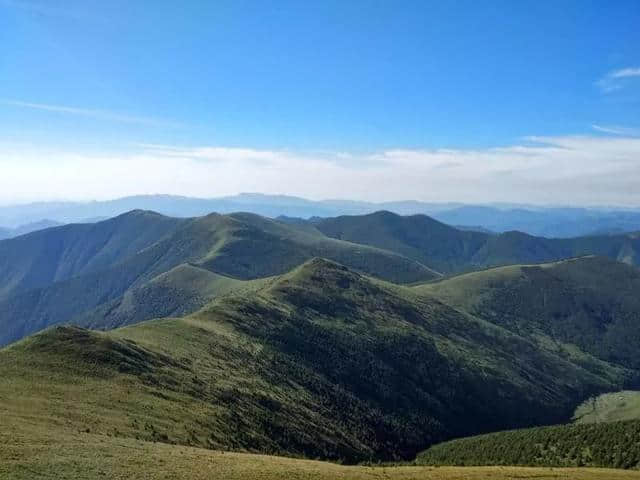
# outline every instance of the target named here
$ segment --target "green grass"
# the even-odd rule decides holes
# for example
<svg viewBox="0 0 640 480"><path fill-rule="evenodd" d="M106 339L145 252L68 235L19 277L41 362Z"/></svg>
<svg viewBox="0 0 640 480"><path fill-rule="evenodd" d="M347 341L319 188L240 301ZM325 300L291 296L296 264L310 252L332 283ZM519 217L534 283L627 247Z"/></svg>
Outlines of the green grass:
<svg viewBox="0 0 640 480"><path fill-rule="evenodd" d="M332 262L316 258L287 274L265 281L255 290L233 292L218 298L200 312L183 318L156 320L106 332L95 332L73 327L60 327L35 335L0 351L0 419L8 429L34 422L49 431L62 426L73 431L208 448L279 454L350 461L410 459L424 447L449 438L500 429L562 421L570 417L576 404L591 395L622 387L627 373L606 363L593 370L539 348L527 339L415 293L414 289L375 281Z"/></svg>
<svg viewBox="0 0 640 480"><path fill-rule="evenodd" d="M589 399L579 405L574 414L573 418L576 423L596 423L640 419L640 392L636 391L620 391L600 395Z"/></svg>
<svg viewBox="0 0 640 480"><path fill-rule="evenodd" d="M245 281L221 275L191 264L182 264L138 287L129 289L124 295L91 311L77 316L71 320L73 324L90 328L109 329L157 318L182 316L198 310L217 298L232 294L249 295L272 281L272 277Z"/></svg>
<svg viewBox="0 0 640 480"><path fill-rule="evenodd" d="M416 292L436 298L520 335L538 339L540 345L577 362L595 363L584 354L628 368L640 369L640 357L636 348L640 343L640 325L637 321L637 314L640 310L640 271L636 268L602 257L583 257L544 265L511 266L470 273L433 283L415 287Z"/></svg>
<svg viewBox="0 0 640 480"><path fill-rule="evenodd" d="M217 479L234 480L336 480L511 480L527 478L542 480L631 480L640 478L639 472L621 470L502 467L390 467L344 466L331 463L269 456L207 450L198 448L81 432L68 431L62 428L46 431L31 427L25 430L0 430L0 478L15 480L63 479L74 480L93 480L100 478L119 480L166 480L170 479L201 480Z"/></svg>

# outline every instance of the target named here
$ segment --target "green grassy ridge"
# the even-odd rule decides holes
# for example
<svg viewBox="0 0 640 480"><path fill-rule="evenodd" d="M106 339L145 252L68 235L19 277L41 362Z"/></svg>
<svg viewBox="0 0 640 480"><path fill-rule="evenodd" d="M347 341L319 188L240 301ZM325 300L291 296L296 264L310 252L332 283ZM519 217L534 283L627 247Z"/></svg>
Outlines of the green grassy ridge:
<svg viewBox="0 0 640 480"><path fill-rule="evenodd" d="M183 286L163 291L176 298L153 296L161 291L157 283L149 284L154 278L183 264L188 264L225 276L245 280L281 274L311 258L320 255L336 260L372 275L398 282L411 282L433 278L438 275L423 265L394 253L328 238L313 228L291 226L250 214L219 215L212 214L205 217L181 220L175 230L129 256L113 263L100 270L78 275L0 298L0 345L9 343L48 326L71 321L101 328L148 319L154 314L180 314L192 312L210 298L193 291L186 295L190 300L178 306L189 287ZM134 233L138 231L139 220L166 223L168 218L146 212L134 212L106 222L127 229L130 222L135 224ZM123 315L118 306L124 306L133 296L139 300L136 306ZM55 228L41 234L55 244ZM67 263L74 264L81 261L68 252L64 257ZM117 238L126 244L127 234L119 233L108 238ZM88 230L84 224L60 228ZM47 264L47 260L36 257L33 265ZM85 244L91 233L77 234ZM37 281L46 283L51 281L50 276L44 276ZM121 246L120 253L133 248ZM56 260L51 267L57 269L60 262ZM100 314L107 316L101 325ZM37 269L29 275L39 276ZM148 305L143 304L148 293Z"/></svg>
<svg viewBox="0 0 640 480"><path fill-rule="evenodd" d="M291 225L247 213L238 213L223 217L234 223L230 228L230 235L220 248L212 251L198 262L206 268L216 272L243 279L251 279L285 273L314 257L321 257L333 260L370 275L397 283L409 283L417 281L437 278L439 274L422 264L391 251L365 245L356 244L327 237L316 229L301 225Z"/></svg>
<svg viewBox="0 0 640 480"><path fill-rule="evenodd" d="M110 329L157 318L182 316L198 310L218 297L234 293L246 295L256 291L267 282L271 281L270 277L255 280L243 281L217 274L197 266L189 264L182 264L141 285L127 290L124 295L89 312L73 318L73 324L89 328Z"/></svg>
<svg viewBox="0 0 640 480"><path fill-rule="evenodd" d="M605 235L560 239L537 237L520 232L507 232L497 235L471 231L462 231L423 215L402 216L389 212L382 211L367 215L334 217L315 222L316 227L325 234L332 237L391 250L418 261L445 274L450 274L502 265L540 263L587 255L597 255L633 265L640 265L640 237L636 234Z"/></svg>
<svg viewBox="0 0 640 480"><path fill-rule="evenodd" d="M281 274L314 257L326 257L372 276L399 283L413 283L438 278L437 272L427 267L431 259L442 259L442 271L467 269L493 263L491 251L503 251L506 255L496 263L545 258L553 250L553 255L572 255L578 250L589 250L593 244L607 246L605 255L616 256L621 250L620 241L627 242L626 253L618 257L632 262L635 242L640 240L630 235L602 237L602 242L595 237L569 240L580 247L550 249L556 240L539 239L514 232L490 239L496 244L489 250L479 244L490 237L476 232L462 232L424 216L403 217L383 212L370 215L323 220L316 224L291 225L246 213L226 215L213 214L195 219L173 219L149 212L135 211L95 225L71 225L34 233L8 242L0 242L0 262L6 263L0 273L0 311L0 346L51 325L71 321L102 328L144 320L156 315L184 314L197 309L210 297L189 291L188 287L166 290L166 305L155 294L161 293L157 284L149 284L154 278L183 264L189 264L224 276L245 280ZM614 344L609 349L614 352L618 349L629 358L633 353L629 346ZM100 314L109 316L100 326ZM127 308L134 297L137 307ZM339 230L328 231L330 224Z"/></svg>
<svg viewBox="0 0 640 480"><path fill-rule="evenodd" d="M588 399L577 407L574 413L573 419L575 423L591 423L608 422L628 420L640 420L640 391L620 391L607 393Z"/></svg>
<svg viewBox="0 0 640 480"><path fill-rule="evenodd" d="M390 212L382 211L366 215L346 216L324 219L315 223L316 227L328 236L363 244L375 246L400 253L406 257L415 259L443 273L463 271L469 269L469 259L486 241L489 235L477 232L458 230L424 215L401 216Z"/></svg>
<svg viewBox="0 0 640 480"><path fill-rule="evenodd" d="M507 428L557 422L569 418L576 403L596 393L622 388L626 373L612 365L604 372L594 371L539 348L532 341L458 311L438 301L419 297L412 289L370 279L333 262L316 259L264 284L251 295L231 294L218 298L198 313L179 319L156 320L102 333L71 327L56 327L0 350L0 424L19 431L32 421L47 430L61 427L78 431L203 447L358 461L376 459L409 459L428 445L452 437Z"/></svg>
<svg viewBox="0 0 640 480"><path fill-rule="evenodd" d="M516 465L557 467L584 466L631 469L640 467L640 420L590 424L572 424L499 432L473 437L458 439L435 445L419 455L415 463L425 465Z"/></svg>
<svg viewBox="0 0 640 480"><path fill-rule="evenodd" d="M600 359L632 369L640 367L636 348L640 341L640 325L637 321L637 313L640 309L640 271L633 267L602 257L591 256L540 265L502 267L458 276L439 282L414 287L417 292L436 297L451 305L524 336L538 336L541 342L566 356L571 356L578 349Z"/></svg>

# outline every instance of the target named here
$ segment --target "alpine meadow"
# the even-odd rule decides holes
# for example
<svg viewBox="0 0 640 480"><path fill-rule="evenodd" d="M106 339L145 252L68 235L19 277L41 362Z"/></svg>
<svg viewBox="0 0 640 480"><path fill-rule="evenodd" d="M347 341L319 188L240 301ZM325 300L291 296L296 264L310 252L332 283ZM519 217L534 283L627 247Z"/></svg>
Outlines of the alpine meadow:
<svg viewBox="0 0 640 480"><path fill-rule="evenodd" d="M202 2L0 0L0 479L290 480L640 480L640 29L640 5L635 1L455 1Z"/></svg>

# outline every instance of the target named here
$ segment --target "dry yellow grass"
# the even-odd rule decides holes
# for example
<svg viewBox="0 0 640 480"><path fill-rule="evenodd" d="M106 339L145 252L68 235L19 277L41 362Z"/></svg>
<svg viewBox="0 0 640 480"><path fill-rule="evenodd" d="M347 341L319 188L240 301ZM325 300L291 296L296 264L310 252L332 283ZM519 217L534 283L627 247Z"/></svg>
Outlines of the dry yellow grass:
<svg viewBox="0 0 640 480"><path fill-rule="evenodd" d="M562 469L515 467L391 467L345 466L324 462L259 455L223 452L86 433L74 433L65 429L44 431L35 422L31 426L23 425L18 429L3 429L0 433L0 478L4 480L63 479L86 480L92 479L129 480L183 479L194 480L272 480L279 479L302 480L383 480L483 480L532 479L543 480L560 479L573 480L640 479L640 472L602 469Z"/></svg>

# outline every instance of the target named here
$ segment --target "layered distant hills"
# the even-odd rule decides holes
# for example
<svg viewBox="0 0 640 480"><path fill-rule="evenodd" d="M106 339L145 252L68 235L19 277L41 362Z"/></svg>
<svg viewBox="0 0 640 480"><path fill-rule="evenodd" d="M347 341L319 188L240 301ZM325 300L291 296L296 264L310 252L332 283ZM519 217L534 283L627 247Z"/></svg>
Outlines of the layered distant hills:
<svg viewBox="0 0 640 480"><path fill-rule="evenodd" d="M289 225L252 214L211 215L190 219L178 219L143 211L134 211L112 219L94 224L71 224L0 242L0 343L6 343L51 325L82 318L96 318L91 311L100 307L106 308L102 325L94 320L89 323L96 326L114 326L191 310L203 305L216 291L210 292L205 281L205 292L188 294L195 286L192 281L182 281L187 270L192 274L251 279L281 274L314 257L324 257L380 278L401 283L417 282L437 278L440 274L419 262L390 251L329 238L313 227ZM129 314L123 316L122 304L158 288L172 289L173 293L162 295L162 305L128 308ZM197 295L197 299L184 303L182 295Z"/></svg>
<svg viewBox="0 0 640 480"><path fill-rule="evenodd" d="M62 223L51 220L47 220L45 219L29 223L13 228L0 227L0 240L11 238L19 236L36 231L61 225Z"/></svg>
<svg viewBox="0 0 640 480"><path fill-rule="evenodd" d="M434 444L462 436L568 422L581 402L605 392L640 388L639 258L640 236L629 234L550 239L516 232L497 234L456 229L425 215L402 216L389 212L295 221L271 219L250 213L215 214L191 218L176 218L137 209L102 222L57 226L0 242L0 343L7 346L0 350L0 430L19 438L51 434L96 435L203 447L350 461L410 459ZM471 444L473 454L455 461L457 444L444 444L420 457L436 463L479 460L482 449ZM498 445L513 437L489 438ZM549 456L545 464L559 463Z"/></svg>
<svg viewBox="0 0 640 480"><path fill-rule="evenodd" d="M468 205L457 203L430 203L414 201L401 201L377 203L345 200L333 200L315 201L293 196L247 193L232 196L212 198L196 198L168 195L141 195L106 201L80 202L43 202L11 206L0 206L0 237L4 228L15 228L24 224L40 222L45 218L61 223L74 223L92 221L113 217L136 209L149 210L173 217L191 217L207 215L211 212L228 213L243 211L273 218L281 216L306 220L313 217L332 217L344 215L360 215L386 210L402 215L426 214L445 223L467 229L500 233L515 230L538 236L564 238L600 234L616 234L640 230L640 209L627 209L608 207L588 208L546 207L530 205L497 204L493 205Z"/></svg>
<svg viewBox="0 0 640 480"><path fill-rule="evenodd" d="M113 327L158 317L192 312L204 305L236 280L251 280L282 274L314 257L326 258L373 277L397 283L422 282L457 273L510 264L547 262L585 255L598 255L633 265L639 263L640 237L633 234L612 235L563 239L549 239L512 232L497 235L456 229L423 215L403 216L387 212L358 216L347 216L292 223L275 220L248 213L216 214L192 218L173 218L150 212L137 210L111 219L91 224L72 224L40 231L0 242L0 343L7 343L51 325L71 321L100 328Z"/></svg>

